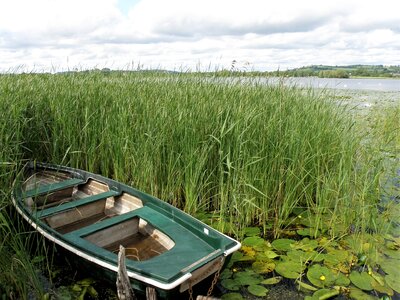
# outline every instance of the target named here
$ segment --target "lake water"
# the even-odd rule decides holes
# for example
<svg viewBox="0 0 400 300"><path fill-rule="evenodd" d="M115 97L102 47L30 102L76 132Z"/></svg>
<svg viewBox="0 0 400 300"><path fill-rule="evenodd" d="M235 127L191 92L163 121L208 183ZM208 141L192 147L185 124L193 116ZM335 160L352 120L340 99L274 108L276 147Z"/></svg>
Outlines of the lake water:
<svg viewBox="0 0 400 300"><path fill-rule="evenodd" d="M295 85L301 87L323 88L336 89L359 90L388 91L400 92L400 79L371 79L367 78L353 79L322 78L315 77L291 77L283 79L284 83L290 85ZM268 78L260 80L268 83L272 83L274 84L282 80L282 78Z"/></svg>

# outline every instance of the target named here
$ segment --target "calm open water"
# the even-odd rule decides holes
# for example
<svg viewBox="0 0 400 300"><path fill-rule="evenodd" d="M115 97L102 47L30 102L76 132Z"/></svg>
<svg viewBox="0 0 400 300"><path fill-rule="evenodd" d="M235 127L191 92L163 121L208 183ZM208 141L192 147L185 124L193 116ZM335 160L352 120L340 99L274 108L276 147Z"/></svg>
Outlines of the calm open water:
<svg viewBox="0 0 400 300"><path fill-rule="evenodd" d="M282 80L284 83L290 85L295 85L301 87L324 88L337 89L360 90L387 91L400 92L400 79L371 79L367 78L353 79L322 78L315 77L290 77ZM271 78L265 79L261 79L267 83L271 83L273 84L279 82L283 78L276 78Z"/></svg>

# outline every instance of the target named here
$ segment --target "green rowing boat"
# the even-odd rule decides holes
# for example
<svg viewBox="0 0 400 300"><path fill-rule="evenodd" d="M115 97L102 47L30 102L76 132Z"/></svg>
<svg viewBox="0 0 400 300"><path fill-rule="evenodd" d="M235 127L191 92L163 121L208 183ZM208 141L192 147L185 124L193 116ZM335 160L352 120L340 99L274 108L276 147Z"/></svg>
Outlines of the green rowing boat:
<svg viewBox="0 0 400 300"><path fill-rule="evenodd" d="M90 265L102 270L104 277L115 281L117 276L119 245L125 247L126 268L131 286L136 290L143 291L148 287L155 288L159 297L168 298L185 291L199 282L219 271L227 261L233 252L240 248L240 243L221 233L165 202L131 187L99 175L80 170L62 166L30 162L24 169L22 177L15 185L13 196L13 203L20 214L44 237L77 256Z"/></svg>

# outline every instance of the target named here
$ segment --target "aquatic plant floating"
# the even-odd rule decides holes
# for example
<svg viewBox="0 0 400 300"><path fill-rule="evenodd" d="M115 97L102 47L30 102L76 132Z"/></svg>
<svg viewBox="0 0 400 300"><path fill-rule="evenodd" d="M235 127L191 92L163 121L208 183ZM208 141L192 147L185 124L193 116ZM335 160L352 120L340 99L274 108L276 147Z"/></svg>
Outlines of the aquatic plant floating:
<svg viewBox="0 0 400 300"><path fill-rule="evenodd" d="M378 300L378 298L368 294L359 289L355 287L350 287L349 292L350 297L355 300Z"/></svg>
<svg viewBox="0 0 400 300"><path fill-rule="evenodd" d="M248 291L253 295L259 297L263 297L267 295L268 291L268 289L260 285L249 285L248 287Z"/></svg>
<svg viewBox="0 0 400 300"><path fill-rule="evenodd" d="M244 228L243 232L245 236L259 236L261 231L259 227L247 227L245 228Z"/></svg>
<svg viewBox="0 0 400 300"><path fill-rule="evenodd" d="M315 264L310 267L307 273L307 277L310 282L314 285L318 287L327 287L332 285L335 281L335 275L331 270L324 266L318 265L320 264Z"/></svg>
<svg viewBox="0 0 400 300"><path fill-rule="evenodd" d="M276 265L275 271L282 276L286 278L295 279L299 278L301 274L305 268L306 267L299 262L295 262L290 260L287 261L279 261Z"/></svg>
<svg viewBox="0 0 400 300"><path fill-rule="evenodd" d="M268 285L273 285L279 283L283 278L281 276L278 276L274 277L268 278L262 281L261 284Z"/></svg>
<svg viewBox="0 0 400 300"><path fill-rule="evenodd" d="M349 276L349 278L354 285L360 289L369 291L373 289L372 285L373 277L371 276L366 272L362 272L352 271Z"/></svg>
<svg viewBox="0 0 400 300"><path fill-rule="evenodd" d="M261 274L266 274L272 272L275 268L276 265L275 262L271 261L257 261L252 264L252 268L256 273Z"/></svg>
<svg viewBox="0 0 400 300"><path fill-rule="evenodd" d="M295 240L289 239L275 239L271 244L273 248L279 251L288 251L292 249L292 246L295 242Z"/></svg>
<svg viewBox="0 0 400 300"><path fill-rule="evenodd" d="M303 299L308 300L314 300L329 299L338 295L339 295L339 291L335 289L319 289L321 290L317 290L312 296L307 296Z"/></svg>
<svg viewBox="0 0 400 300"><path fill-rule="evenodd" d="M242 300L244 299L242 295L239 293L226 293L228 294L224 294L221 298L221 300Z"/></svg>
<svg viewBox="0 0 400 300"><path fill-rule="evenodd" d="M396 276L389 274L391 275L386 276L385 278L387 285L398 293L400 293L400 284L399 277L394 277Z"/></svg>

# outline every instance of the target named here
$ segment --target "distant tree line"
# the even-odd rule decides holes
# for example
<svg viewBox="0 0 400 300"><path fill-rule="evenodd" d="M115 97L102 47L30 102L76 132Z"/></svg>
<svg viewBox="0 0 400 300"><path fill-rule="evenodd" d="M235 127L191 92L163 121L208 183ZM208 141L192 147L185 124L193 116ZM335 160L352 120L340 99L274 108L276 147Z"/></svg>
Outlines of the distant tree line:
<svg viewBox="0 0 400 300"><path fill-rule="evenodd" d="M327 78L340 78L359 77L396 77L400 78L400 66L367 65L334 66L317 65L313 65L284 71L274 71L268 73L274 76L304 77L314 76L316 77Z"/></svg>
<svg viewBox="0 0 400 300"><path fill-rule="evenodd" d="M292 69L281 71L283 70L271 71L250 71L238 68L233 63L231 69L223 69L216 71L202 72L203 75L208 74L211 76L226 77L235 76L270 77L268 76L289 77L309 77L332 78L370 77L377 77L400 78L400 65L394 66L372 65L360 65L338 66L315 65ZM111 73L114 72L147 72L163 74L164 73L181 73L176 71L171 71L159 69L150 69L148 70L142 69L123 71L115 71L108 68L102 68L104 69L82 70L74 70L60 73L91 72Z"/></svg>
<svg viewBox="0 0 400 300"><path fill-rule="evenodd" d="M370 65L360 65L338 66L314 65L304 67L286 70L268 71L263 72L261 71L253 71L241 70L237 68L224 69L214 72L210 72L210 75L223 77L236 76L254 76L263 77L267 76L290 77L311 77L309 76L324 78L339 78L362 77L377 77L400 78L400 65L396 66Z"/></svg>

